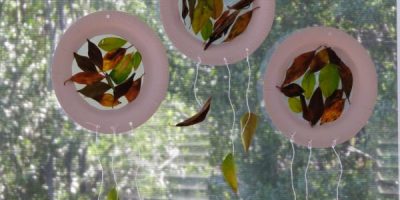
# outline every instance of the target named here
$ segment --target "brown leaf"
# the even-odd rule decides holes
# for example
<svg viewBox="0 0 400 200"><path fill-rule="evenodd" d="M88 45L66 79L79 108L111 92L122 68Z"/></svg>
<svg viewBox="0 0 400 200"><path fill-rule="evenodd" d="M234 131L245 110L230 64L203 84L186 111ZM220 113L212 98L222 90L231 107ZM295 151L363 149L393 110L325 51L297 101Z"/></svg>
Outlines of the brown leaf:
<svg viewBox="0 0 400 200"><path fill-rule="evenodd" d="M310 64L310 72L316 72L320 70L329 63L329 54L327 48L325 48L317 52L313 58L311 63Z"/></svg>
<svg viewBox="0 0 400 200"><path fill-rule="evenodd" d="M204 48L204 50L208 49L209 46L215 41L222 37L229 29L235 21L236 18L240 12L240 11L237 10L230 14L229 15L223 22L223 23L216 28L211 35L209 40L206 44Z"/></svg>
<svg viewBox="0 0 400 200"><path fill-rule="evenodd" d="M176 126L181 127L185 126L189 126L197 124L203 121L206 117L210 109L211 103L211 97L210 97L203 106L198 113L197 113L191 117L185 120L184 121L177 124L176 125Z"/></svg>
<svg viewBox="0 0 400 200"><path fill-rule="evenodd" d="M142 77L134 81L133 82L133 83L129 90L128 91L125 95L126 99L127 97L128 102L131 102L135 100L139 94L140 92L142 80Z"/></svg>
<svg viewBox="0 0 400 200"><path fill-rule="evenodd" d="M315 91L313 95L310 100L308 108L310 125L313 126L318 122L322 115L324 111L324 105L322 93L321 89L318 87Z"/></svg>
<svg viewBox="0 0 400 200"><path fill-rule="evenodd" d="M332 122L338 119L341 115L344 109L345 101L345 99L336 99L335 101L331 103L328 107L325 107L321 120L320 125L327 123Z"/></svg>
<svg viewBox="0 0 400 200"><path fill-rule="evenodd" d="M87 72L97 72L97 70L95 66L89 58L85 56L82 56L76 53L74 53L74 57L76 61L78 66L82 71Z"/></svg>
<svg viewBox="0 0 400 200"><path fill-rule="evenodd" d="M314 56L315 52L316 51L311 51L301 54L300 56L296 57L293 63L286 73L285 79L282 85L283 86L292 82L296 80L302 76L307 70Z"/></svg>
<svg viewBox="0 0 400 200"><path fill-rule="evenodd" d="M101 82L97 82L90 85L88 85L82 89L78 90L78 92L87 97L95 99L97 97L102 95L112 87L107 84L108 83Z"/></svg>
<svg viewBox="0 0 400 200"><path fill-rule="evenodd" d="M127 93L131 87L133 83L133 78L134 80L135 73L133 73L125 82L119 85L114 88L114 98L116 102L118 99L126 94L128 94Z"/></svg>
<svg viewBox="0 0 400 200"><path fill-rule="evenodd" d="M226 11L225 10L219 18L218 18L214 24L214 28L213 28L214 30L218 29L221 25L225 23L225 22L228 18L230 12L231 11L227 10Z"/></svg>
<svg viewBox="0 0 400 200"><path fill-rule="evenodd" d="M329 106L334 102L338 100L342 99L343 95L343 90L336 90L332 95L327 98L326 97L325 104L325 108Z"/></svg>
<svg viewBox="0 0 400 200"><path fill-rule="evenodd" d="M107 71L115 68L118 64L124 57L126 52L126 49L124 48L119 48L119 49L112 51L108 52L104 57L103 60L103 66L102 71Z"/></svg>
<svg viewBox="0 0 400 200"><path fill-rule="evenodd" d="M80 72L74 75L70 78L64 82L64 86L67 82L71 81L76 83L90 85L96 82L98 82L105 78L103 75L97 72Z"/></svg>
<svg viewBox="0 0 400 200"><path fill-rule="evenodd" d="M327 49L326 47L327 53L328 51L329 59L330 63L332 63L338 66L342 63L342 61L338 56L334 50L332 48L328 47Z"/></svg>
<svg viewBox="0 0 400 200"><path fill-rule="evenodd" d="M88 39L87 38L88 46L88 55L91 61L101 69L103 68L103 59L102 54L99 48L93 43Z"/></svg>
<svg viewBox="0 0 400 200"><path fill-rule="evenodd" d="M240 1L231 6L228 6L229 9L241 10L241 9L245 8L251 4L251 2L252 4L254 0L240 0Z"/></svg>
<svg viewBox="0 0 400 200"><path fill-rule="evenodd" d="M295 83L291 83L293 84L290 84L286 86L281 88L277 87L285 96L290 97L296 97L302 95L304 92L303 88L297 84Z"/></svg>
<svg viewBox="0 0 400 200"><path fill-rule="evenodd" d="M227 42L232 40L241 34L245 31L252 17L253 11L259 8L260 7L257 7L239 16L232 28L228 36L225 40L224 42Z"/></svg>
<svg viewBox="0 0 400 200"><path fill-rule="evenodd" d="M213 5L213 12L212 17L213 19L217 19L222 13L223 12L224 0L210 0L208 1L212 1Z"/></svg>
<svg viewBox="0 0 400 200"><path fill-rule="evenodd" d="M181 0L182 2L182 18L184 21L187 16L189 12L189 10L187 0Z"/></svg>
<svg viewBox="0 0 400 200"><path fill-rule="evenodd" d="M188 0L189 6L188 4L189 8L189 16L191 20L192 21L193 21L194 13L196 2L196 0Z"/></svg>
<svg viewBox="0 0 400 200"><path fill-rule="evenodd" d="M94 98L97 102L99 102L102 106L107 107L113 107L119 105L121 102L117 100L117 101L114 100L114 96L112 94L106 93L104 94Z"/></svg>
<svg viewBox="0 0 400 200"><path fill-rule="evenodd" d="M308 121L310 121L310 115L306 101L304 95L300 95L301 105L302 106L303 118Z"/></svg>

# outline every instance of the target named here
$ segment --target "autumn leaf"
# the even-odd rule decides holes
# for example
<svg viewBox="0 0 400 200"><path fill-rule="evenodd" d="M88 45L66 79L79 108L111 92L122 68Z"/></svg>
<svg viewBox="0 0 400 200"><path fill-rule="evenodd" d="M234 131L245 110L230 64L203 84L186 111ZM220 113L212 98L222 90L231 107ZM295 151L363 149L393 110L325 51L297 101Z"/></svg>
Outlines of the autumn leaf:
<svg viewBox="0 0 400 200"><path fill-rule="evenodd" d="M304 91L302 87L295 83L291 83L293 84L290 84L286 86L281 88L279 87L277 87L285 96L290 97L296 97L302 95Z"/></svg>
<svg viewBox="0 0 400 200"><path fill-rule="evenodd" d="M104 94L94 98L97 102L99 102L102 106L107 107L114 107L120 104L121 102L117 100L115 102L114 97L113 95L108 93L104 93Z"/></svg>
<svg viewBox="0 0 400 200"><path fill-rule="evenodd" d="M338 56L334 50L332 48L328 47L327 49L326 47L327 53L328 51L329 59L330 63L334 64L338 66L342 63L342 61Z"/></svg>
<svg viewBox="0 0 400 200"><path fill-rule="evenodd" d="M256 114L252 113L246 113L241 117L240 121L242 133L241 135L243 147L245 152L249 152L248 151L257 128L258 122L258 118L259 118Z"/></svg>
<svg viewBox="0 0 400 200"><path fill-rule="evenodd" d="M338 100L342 99L343 95L343 90L334 90L336 91L332 93L332 95L327 98L326 97L325 103L325 107L328 107L329 106L334 102Z"/></svg>
<svg viewBox="0 0 400 200"><path fill-rule="evenodd" d="M108 192L107 196L107 200L118 200L120 199L119 196L117 189L115 187L113 188Z"/></svg>
<svg viewBox="0 0 400 200"><path fill-rule="evenodd" d="M108 51L113 51L120 48L126 44L127 42L126 40L118 37L106 37L108 38L103 38L98 44L99 47L105 51L110 52Z"/></svg>
<svg viewBox="0 0 400 200"><path fill-rule="evenodd" d="M120 84L126 80L132 71L133 66L134 62L132 62L133 56L133 54L131 53L124 56L124 57L111 72L110 75L111 79L117 84Z"/></svg>
<svg viewBox="0 0 400 200"><path fill-rule="evenodd" d="M301 108L303 113L302 115L305 120L309 121L311 120L310 113L308 108L307 103L304 96L302 95L300 95Z"/></svg>
<svg viewBox="0 0 400 200"><path fill-rule="evenodd" d="M87 97L95 99L93 98L95 98L102 95L110 89L111 89L111 85L110 87L107 83L101 82L97 82L90 85L88 85L82 89L78 90L78 92Z"/></svg>
<svg viewBox="0 0 400 200"><path fill-rule="evenodd" d="M340 79L338 68L338 66L334 64L329 64L322 68L319 75L319 86L321 89L324 96L324 97L328 97L338 88Z"/></svg>
<svg viewBox="0 0 400 200"><path fill-rule="evenodd" d="M218 19L218 17L220 17L223 11L224 1L225 0L208 0L210 5L211 2L213 4L212 8L213 8L212 18L214 19Z"/></svg>
<svg viewBox="0 0 400 200"><path fill-rule="evenodd" d="M231 188L235 193L238 193L238 183L236 175L236 167L234 157L232 153L228 153L223 160L221 167L221 170L223 175L226 182Z"/></svg>
<svg viewBox="0 0 400 200"><path fill-rule="evenodd" d="M347 66L347 65L342 62L341 66L340 64L339 67L339 73L342 85L342 87L346 95L346 97L350 103L350 95L352 90L353 84L353 78L351 70Z"/></svg>
<svg viewBox="0 0 400 200"><path fill-rule="evenodd" d="M139 51L137 51L133 56L132 63L133 61L133 67L136 71L140 65L142 61L142 57Z"/></svg>
<svg viewBox="0 0 400 200"><path fill-rule="evenodd" d="M301 85L304 90L304 94L307 99L310 99L313 93L315 87L316 81L315 74L309 71L304 76L302 80Z"/></svg>
<svg viewBox="0 0 400 200"><path fill-rule="evenodd" d="M203 27L211 16L213 12L207 5L205 0L200 0L202 1L199 1L194 11L194 15L193 17L192 24L193 32L196 34L200 33L199 32Z"/></svg>
<svg viewBox="0 0 400 200"><path fill-rule="evenodd" d="M335 101L331 103L328 107L325 107L323 115L322 114L320 125L322 125L326 123L332 122L338 119L341 115L344 109L345 101L345 99L336 99Z"/></svg>
<svg viewBox="0 0 400 200"><path fill-rule="evenodd" d="M310 72L316 72L320 70L324 67L329 63L329 54L327 48L324 48L316 53L316 54L313 58L311 63L310 64Z"/></svg>
<svg viewBox="0 0 400 200"><path fill-rule="evenodd" d="M107 71L115 68L122 59L123 59L126 52L126 49L124 48L120 48L113 51L107 52L103 59L103 66L102 71Z"/></svg>
<svg viewBox="0 0 400 200"><path fill-rule="evenodd" d="M189 10L187 0L181 0L182 4L182 13L181 15L183 20L185 20L185 19L189 13Z"/></svg>
<svg viewBox="0 0 400 200"><path fill-rule="evenodd" d="M240 12L241 11L234 11L233 13L229 14L227 18L223 21L223 23L214 29L214 30L210 37L208 41L205 45L204 50L207 50L210 45L215 41L222 37L229 29L235 21L235 20Z"/></svg>
<svg viewBox="0 0 400 200"><path fill-rule="evenodd" d="M222 15L215 21L214 26L214 30L218 29L221 25L225 23L226 19L227 20L230 13L230 12L231 11L228 10L224 11Z"/></svg>
<svg viewBox="0 0 400 200"><path fill-rule="evenodd" d="M204 25L201 31L201 34L204 41L208 40L211 35L213 31L213 25L210 19L208 19L207 23Z"/></svg>
<svg viewBox="0 0 400 200"><path fill-rule="evenodd" d="M300 56L296 57L293 63L289 69L287 70L284 82L283 82L282 86L286 85L296 80L302 76L307 70L314 56L315 51L311 51L301 54Z"/></svg>
<svg viewBox="0 0 400 200"><path fill-rule="evenodd" d="M101 70L103 67L103 59L102 54L99 48L93 43L88 39L87 38L88 46L88 55L93 64L97 65Z"/></svg>
<svg viewBox="0 0 400 200"><path fill-rule="evenodd" d="M97 72L80 72L74 75L70 78L64 82L64 86L67 82L71 81L79 84L83 84L90 85L96 82L98 82L105 78L104 77L103 75Z"/></svg>
<svg viewBox="0 0 400 200"><path fill-rule="evenodd" d="M134 78L136 74L134 72L125 82L119 85L114 88L114 100L116 101L121 97L127 94L127 93L131 87L133 83Z"/></svg>
<svg viewBox="0 0 400 200"><path fill-rule="evenodd" d="M324 111L324 104L323 99L322 92L321 88L318 87L315 91L311 98L309 103L308 110L310 125L313 126L318 122L322 115Z"/></svg>
<svg viewBox="0 0 400 200"><path fill-rule="evenodd" d="M142 77L134 81L133 82L133 83L129 90L128 91L125 95L125 96L129 103L130 102L134 101L136 99L140 92L142 80Z"/></svg>
<svg viewBox="0 0 400 200"><path fill-rule="evenodd" d="M85 56L82 56L76 53L74 53L74 57L77 64L80 69L85 72L97 72L97 70L95 66L89 58Z"/></svg>
<svg viewBox="0 0 400 200"><path fill-rule="evenodd" d="M288 98L288 104L291 111L295 113L299 113L302 112L302 107L301 100L299 98L293 97L292 98Z"/></svg>
<svg viewBox="0 0 400 200"><path fill-rule="evenodd" d="M194 12L196 3L196 0L188 0L189 12L189 16L191 21L193 21L194 16Z"/></svg>
<svg viewBox="0 0 400 200"><path fill-rule="evenodd" d="M252 3L253 3L254 0L240 0L240 1L231 6L228 6L229 10L230 9L240 10L247 7Z"/></svg>
<svg viewBox="0 0 400 200"><path fill-rule="evenodd" d="M191 117L185 120L184 121L177 124L176 125L176 126L181 127L185 126L189 126L197 124L205 120L206 117L210 109L211 105L211 97L210 97L203 106L198 113L197 113Z"/></svg>
<svg viewBox="0 0 400 200"><path fill-rule="evenodd" d="M259 8L260 7L257 7L239 16L236 21L233 25L228 36L225 40L224 42L227 42L232 40L241 34L245 31L252 17L253 11Z"/></svg>

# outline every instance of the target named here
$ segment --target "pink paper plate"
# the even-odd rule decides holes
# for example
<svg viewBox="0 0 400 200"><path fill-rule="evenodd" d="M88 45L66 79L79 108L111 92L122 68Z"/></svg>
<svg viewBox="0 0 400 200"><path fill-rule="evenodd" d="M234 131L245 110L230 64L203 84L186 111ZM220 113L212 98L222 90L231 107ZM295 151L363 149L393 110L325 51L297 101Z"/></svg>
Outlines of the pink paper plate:
<svg viewBox="0 0 400 200"><path fill-rule="evenodd" d="M99 126L98 131L104 133L111 133L113 128L119 133L128 131L139 126L145 122L155 113L166 94L169 80L168 61L162 44L153 31L145 24L136 17L125 13L113 11L104 11L91 14L82 18L70 27L62 37L55 52L52 67L52 82L58 101L69 117L83 127L96 132L96 125ZM142 60L145 70L145 75L139 96L135 100L121 109L115 110L99 110L88 104L76 91L74 84L68 84L64 86L63 82L72 76L72 72L73 52L76 52L87 39L96 36L105 34L112 34L120 36L126 39L138 49L142 55Z"/></svg>
<svg viewBox="0 0 400 200"><path fill-rule="evenodd" d="M377 96L377 76L373 62L368 53L359 42L347 34L339 30L333 28L319 27L314 27L301 30L293 34L279 45L269 61L264 78L264 100L266 110L276 128L280 131L288 138L293 137L295 143L300 145L307 146L310 140L313 148L322 148L331 147L333 143L340 144L347 141L356 135L367 122L373 111ZM325 45L333 48L338 55L348 66L351 70L353 75L353 87L350 99L351 103L338 120L321 126L311 127L306 121L292 113L289 109L285 98L282 94L275 86L282 84L287 69L293 61L296 56L308 51L314 50L321 45Z"/></svg>
<svg viewBox="0 0 400 200"><path fill-rule="evenodd" d="M197 62L199 57L204 65L225 65L224 57L231 64L238 62L245 58L247 54L246 49L249 49L249 54L251 54L260 46L267 36L272 26L275 12L275 0L255 0L253 4L254 7L261 7L256 11L254 12L251 20L245 32L230 42L210 46L206 51L203 50L204 46L203 43L190 33L185 27L182 21L179 9L179 0L162 0L160 3L160 9L161 19L166 33L178 50L196 62Z"/></svg>

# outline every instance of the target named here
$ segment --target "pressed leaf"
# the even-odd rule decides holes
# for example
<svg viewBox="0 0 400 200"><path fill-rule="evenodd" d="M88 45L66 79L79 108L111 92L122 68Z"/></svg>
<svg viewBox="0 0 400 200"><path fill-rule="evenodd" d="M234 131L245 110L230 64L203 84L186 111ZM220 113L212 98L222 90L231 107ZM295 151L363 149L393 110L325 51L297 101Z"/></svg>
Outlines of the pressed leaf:
<svg viewBox="0 0 400 200"><path fill-rule="evenodd" d="M339 73L342 85L342 87L346 95L346 97L350 103L350 97L353 85L353 78L351 70L347 66L347 65L342 62L338 69L339 69Z"/></svg>
<svg viewBox="0 0 400 200"><path fill-rule="evenodd" d="M324 97L328 97L331 96L334 91L338 88L340 79L338 68L338 66L334 64L329 64L322 68L319 75L319 86L321 89L324 96Z"/></svg>
<svg viewBox="0 0 400 200"><path fill-rule="evenodd" d="M203 106L198 113L197 113L191 117L185 120L184 121L177 124L176 125L176 126L181 127L185 126L189 126L197 124L203 121L206 117L210 109L211 105L211 97L210 97Z"/></svg>
<svg viewBox="0 0 400 200"><path fill-rule="evenodd" d="M115 102L114 96L112 94L106 93L102 95L94 98L97 102L99 102L102 106L107 107L113 107L119 105L121 102L117 100Z"/></svg>
<svg viewBox="0 0 400 200"><path fill-rule="evenodd" d="M199 1L194 11L194 15L193 17L192 24L193 32L196 34L200 33L199 32L203 27L211 16L213 12L207 5L207 2L204 0L200 0L202 1Z"/></svg>
<svg viewBox="0 0 400 200"><path fill-rule="evenodd" d="M114 88L114 100L116 101L121 97L127 94L127 93L133 84L133 80L135 76L135 73L133 73L125 82L119 85Z"/></svg>
<svg viewBox="0 0 400 200"><path fill-rule="evenodd" d="M295 83L291 83L293 84L290 84L284 87L280 88L278 87L283 94L288 97L296 97L302 95L304 91L302 87Z"/></svg>
<svg viewBox="0 0 400 200"><path fill-rule="evenodd" d="M213 5L213 11L212 18L215 19L216 19L221 16L222 12L223 12L224 0L209 0L207 1L212 1Z"/></svg>
<svg viewBox="0 0 400 200"><path fill-rule="evenodd" d="M142 57L139 51L137 51L133 56L132 63L133 61L133 67L136 71L137 69L140 65L142 61Z"/></svg>
<svg viewBox="0 0 400 200"><path fill-rule="evenodd" d="M329 47L325 50L327 50L329 57L330 64L331 63L339 66L342 62L342 61L338 56L334 50L331 48Z"/></svg>
<svg viewBox="0 0 400 200"><path fill-rule="evenodd" d="M91 61L101 69L103 68L103 59L102 54L99 48L93 43L88 39L87 41L88 43L88 55Z"/></svg>
<svg viewBox="0 0 400 200"><path fill-rule="evenodd" d="M343 90L335 90L335 92L333 92L333 94L327 98L326 97L325 103L325 107L328 107L329 106L334 102L338 100L342 99L343 95Z"/></svg>
<svg viewBox="0 0 400 200"><path fill-rule="evenodd" d="M125 95L126 99L127 97L128 102L131 102L135 100L139 94L140 92L142 80L142 77L134 81L133 82L133 83L129 90L128 91Z"/></svg>
<svg viewBox="0 0 400 200"><path fill-rule="evenodd" d="M309 71L304 76L301 84L303 89L304 89L304 96L308 99L310 99L313 93L315 87L316 81L315 74Z"/></svg>
<svg viewBox="0 0 400 200"><path fill-rule="evenodd" d="M107 196L107 200L118 200L120 199L118 193L117 189L115 187L113 188L108 192Z"/></svg>
<svg viewBox="0 0 400 200"><path fill-rule="evenodd" d="M85 56L82 56L76 53L74 53L74 57L76 61L78 66L82 71L87 72L97 72L97 70L95 66L89 58Z"/></svg>
<svg viewBox="0 0 400 200"><path fill-rule="evenodd" d="M97 72L80 72L74 75L70 78L64 82L64 86L67 82L71 81L79 84L83 84L90 85L96 82L98 82L105 78L104 77L103 75Z"/></svg>
<svg viewBox="0 0 400 200"><path fill-rule="evenodd" d="M302 111L303 114L302 115L305 120L310 121L311 119L309 110L304 96L302 95L300 95L300 99Z"/></svg>
<svg viewBox="0 0 400 200"><path fill-rule="evenodd" d="M295 113L299 113L302 112L302 104L300 99L299 98L291 97L293 98L288 98L288 104L291 111Z"/></svg>
<svg viewBox="0 0 400 200"><path fill-rule="evenodd" d="M126 80L132 71L134 62L132 62L133 57L132 53L125 55L123 59L119 62L115 68L111 71L110 76L112 79L116 84L120 84Z"/></svg>
<svg viewBox="0 0 400 200"><path fill-rule="evenodd" d="M253 11L257 9L260 7L257 7L239 16L236 21L233 25L228 36L225 40L224 42L227 42L232 40L241 34L245 31L252 17Z"/></svg>
<svg viewBox="0 0 400 200"><path fill-rule="evenodd" d="M252 3L253 3L254 0L241 0L239 1L233 5L232 6L228 6L229 10L230 9L240 10L247 7Z"/></svg>
<svg viewBox="0 0 400 200"><path fill-rule="evenodd" d="M210 19L208 19L206 23L203 27L201 31L201 34L204 41L208 40L211 35L213 31L213 25Z"/></svg>
<svg viewBox="0 0 400 200"><path fill-rule="evenodd" d="M322 93L321 89L318 87L315 91L310 100L308 108L309 119L311 126L313 126L318 122L322 115L324 111L324 105Z"/></svg>
<svg viewBox="0 0 400 200"><path fill-rule="evenodd" d="M196 3L196 0L188 0L189 12L189 16L191 21L193 21L194 16L194 12Z"/></svg>
<svg viewBox="0 0 400 200"><path fill-rule="evenodd" d="M234 11L233 13L229 14L227 18L218 26L214 30L210 37L210 38L206 44L205 45L204 50L208 49L209 46L215 41L222 37L229 29L235 21L235 20L240 12L241 11Z"/></svg>
<svg viewBox="0 0 400 200"><path fill-rule="evenodd" d="M241 135L243 147L245 152L249 152L248 151L257 128L258 122L258 118L259 118L256 114L252 113L246 113L241 117L240 121L242 133Z"/></svg>
<svg viewBox="0 0 400 200"><path fill-rule="evenodd" d="M332 122L338 119L341 115L344 109L345 101L345 99L336 99L335 101L331 103L328 107L325 107L324 112L321 118L321 122L320 123L321 125L327 123Z"/></svg>
<svg viewBox="0 0 400 200"><path fill-rule="evenodd" d="M98 44L99 47L105 51L110 52L108 51L113 51L124 46L127 42L126 40L118 37L106 37L108 38L103 38Z"/></svg>
<svg viewBox="0 0 400 200"><path fill-rule="evenodd" d="M182 13L181 15L183 20L185 20L185 19L189 13L189 10L187 0L181 0L182 4Z"/></svg>
<svg viewBox="0 0 400 200"><path fill-rule="evenodd" d="M104 57L103 62L103 66L102 71L107 71L115 68L122 59L123 59L126 52L126 49L124 48L120 48L113 51L108 52Z"/></svg>
<svg viewBox="0 0 400 200"><path fill-rule="evenodd" d="M307 70L314 56L315 51L312 51L301 54L300 56L296 57L293 63L286 73L285 79L282 85L283 86L292 82L296 80L302 76Z"/></svg>
<svg viewBox="0 0 400 200"><path fill-rule="evenodd" d="M82 89L78 90L78 92L87 97L95 99L93 98L95 98L102 95L112 87L106 83L102 82L97 82L90 85L88 85Z"/></svg>
<svg viewBox="0 0 400 200"><path fill-rule="evenodd" d="M218 18L214 24L214 30L218 29L222 24L224 24L227 19L228 19L230 12L231 11L227 10L225 11L224 11L222 15Z"/></svg>
<svg viewBox="0 0 400 200"><path fill-rule="evenodd" d="M329 54L327 48L325 48L317 52L316 54L313 58L312 62L310 64L310 71L312 72L316 72L320 70L324 67L329 63Z"/></svg>
<svg viewBox="0 0 400 200"><path fill-rule="evenodd" d="M232 153L228 153L223 160L221 167L221 170L223 175L226 182L236 194L238 191L238 183L236 173L236 167L234 157Z"/></svg>

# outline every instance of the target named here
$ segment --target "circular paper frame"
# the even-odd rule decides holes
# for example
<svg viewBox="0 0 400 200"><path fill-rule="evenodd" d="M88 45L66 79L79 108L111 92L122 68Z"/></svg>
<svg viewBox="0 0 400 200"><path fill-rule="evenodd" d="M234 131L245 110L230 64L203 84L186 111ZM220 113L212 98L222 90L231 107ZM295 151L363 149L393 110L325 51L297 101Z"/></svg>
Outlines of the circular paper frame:
<svg viewBox="0 0 400 200"><path fill-rule="evenodd" d="M334 28L316 27L300 30L289 37L280 44L271 57L264 78L264 100L266 110L276 128L288 138L293 137L295 143L307 147L310 140L313 148L322 148L331 147L334 143L339 144L347 141L356 135L366 124L373 111L377 96L377 76L374 65L367 51L357 41L347 34ZM276 87L283 82L287 69L296 57L301 54L315 49L322 45L332 47L341 59L345 62L352 72L353 76L353 86L350 98L351 103L348 107L336 121L325 124L312 127L306 121L290 111L285 97Z"/></svg>
<svg viewBox="0 0 400 200"><path fill-rule="evenodd" d="M254 12L251 20L245 32L244 32L233 40L229 42L218 44L212 44L208 49L204 51L204 44L185 28L181 16L179 9L178 0L162 0L160 3L160 13L162 22L166 33L178 50L196 62L197 62L200 57L202 64L211 65L225 65L224 57L226 58L228 63L232 64L240 61L247 56L246 49L248 49L250 55L260 46L267 36L272 26L275 13L275 0L255 0L253 3L253 7L259 7L261 8Z"/></svg>
<svg viewBox="0 0 400 200"><path fill-rule="evenodd" d="M114 11L104 11L91 14L82 18L70 27L61 38L54 55L54 59L52 65L52 81L54 90L58 100L68 116L83 127L96 132L96 125L98 125L98 131L102 133L112 133L114 128L117 133L125 132L139 126L145 122L154 114L165 97L169 81L168 63L164 48L154 32L149 27L136 17L125 13ZM76 52L87 39L102 34L112 34L120 36L126 39L135 46L142 56L142 60L145 70L145 74L139 95L135 100L127 105L123 109L113 110L100 110L88 104L80 95L73 84L64 85L63 82L72 76L72 72L73 52Z"/></svg>

